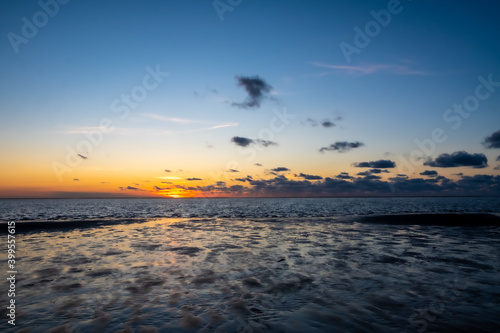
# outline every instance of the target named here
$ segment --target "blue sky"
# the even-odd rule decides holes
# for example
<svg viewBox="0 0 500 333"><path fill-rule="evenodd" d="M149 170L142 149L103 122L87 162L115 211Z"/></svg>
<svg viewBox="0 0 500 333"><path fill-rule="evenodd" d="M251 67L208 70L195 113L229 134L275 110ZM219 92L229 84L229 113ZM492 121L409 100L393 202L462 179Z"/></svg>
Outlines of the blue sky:
<svg viewBox="0 0 500 333"><path fill-rule="evenodd" d="M479 168L468 165L434 168L451 182L460 182L462 176L499 175L496 159L500 150L486 147L481 141L500 130L500 88L495 88L455 130L442 118L445 111L475 93L479 76L499 83L500 75L498 4L491 1L365 1L361 3L324 1L109 1L70 1L65 4L54 1L43 1L6 1L1 4L0 18L3 41L0 45L1 68L0 149L5 159L0 186L2 196L71 191L125 193L128 186L141 190L141 195L157 194L153 188L166 169L179 170L170 190L209 193L207 186L224 180L227 188L239 183L230 173L216 179L235 160L241 175L267 180L282 176L291 182L300 180L299 173L319 175L324 179L348 172L353 175L360 171L351 165L355 162L391 159L399 166L374 181L388 182L399 173L400 160L419 148L414 141L429 139L434 128L441 128L448 139L436 145L432 154L413 164L409 178L422 178L425 160L460 151L486 155L488 166ZM148 68L168 73L124 119L119 119L110 105L143 84ZM363 31L374 19L372 12L390 11L394 9L388 24L372 34L369 43L347 59L340 46L342 42L355 46L356 26ZM276 115L284 110L295 117L269 140L278 144L262 148L257 142L247 147L237 147L230 139L236 136L256 140ZM236 77L259 78L271 87L257 107L240 108L233 104L245 102L249 96ZM102 143L79 151L78 144L85 139L82 132L98 128L104 117L112 120L116 130L104 134ZM24 19L31 23L48 18L26 42L13 46L13 34L23 39ZM363 146L343 152L337 150L320 153L319 149L337 142L362 142ZM75 168L67 164L67 145L84 156ZM289 173L273 174L272 169L279 166L288 167ZM54 3L59 8L53 17L43 14L44 7L54 11ZM498 194L498 177L487 190ZM186 178L198 178L202 180L194 186ZM336 126L324 127L320 122L329 120ZM461 187L445 194L464 193Z"/></svg>

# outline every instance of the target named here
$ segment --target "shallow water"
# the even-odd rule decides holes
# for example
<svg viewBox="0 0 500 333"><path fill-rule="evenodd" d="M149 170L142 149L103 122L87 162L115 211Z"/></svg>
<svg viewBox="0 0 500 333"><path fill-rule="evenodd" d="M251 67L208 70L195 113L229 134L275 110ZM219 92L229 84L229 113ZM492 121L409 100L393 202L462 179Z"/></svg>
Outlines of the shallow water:
<svg viewBox="0 0 500 333"><path fill-rule="evenodd" d="M17 235L18 265L16 302L18 306L15 330L4 319L0 323L0 332L12 332L24 327L34 332L58 331L91 332L261 332L425 332L494 332L500 329L500 227L459 227L371 224L352 222L339 223L331 218L289 218L247 218L159 219L143 223L108 225L95 228L45 232L32 232ZM7 304L6 294L0 296L1 304ZM5 252L1 252L0 261L5 262ZM1 317L6 319L6 310L2 309Z"/></svg>

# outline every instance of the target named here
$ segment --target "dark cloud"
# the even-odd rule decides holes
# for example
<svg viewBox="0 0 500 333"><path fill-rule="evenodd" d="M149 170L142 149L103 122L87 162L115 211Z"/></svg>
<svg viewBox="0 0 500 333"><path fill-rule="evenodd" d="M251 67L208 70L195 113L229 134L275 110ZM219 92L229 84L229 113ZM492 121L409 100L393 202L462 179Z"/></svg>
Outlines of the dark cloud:
<svg viewBox="0 0 500 333"><path fill-rule="evenodd" d="M475 175L473 176L464 176L456 183L459 190L461 190L473 194L478 194L481 192L488 192L492 190L496 191L498 196L500 189L500 176L484 175Z"/></svg>
<svg viewBox="0 0 500 333"><path fill-rule="evenodd" d="M253 164L257 166L262 166L262 164L258 163Z"/></svg>
<svg viewBox="0 0 500 333"><path fill-rule="evenodd" d="M271 146L278 145L277 143L272 141L259 139L254 140L260 145L266 147Z"/></svg>
<svg viewBox="0 0 500 333"><path fill-rule="evenodd" d="M231 140L231 142L235 143L237 145L242 147L246 147L253 143L255 143L254 140L248 138L236 136L234 136Z"/></svg>
<svg viewBox="0 0 500 333"><path fill-rule="evenodd" d="M299 175L295 175L295 176L303 178L307 180L320 180L324 178L321 176L316 175L312 175L301 173Z"/></svg>
<svg viewBox="0 0 500 333"><path fill-rule="evenodd" d="M247 177L243 178L237 178L234 180L238 181L243 182L251 181L253 179L252 176L248 175Z"/></svg>
<svg viewBox="0 0 500 333"><path fill-rule="evenodd" d="M374 174L386 173L389 173L389 171L385 169L381 169L376 168L374 169L367 170L371 173Z"/></svg>
<svg viewBox="0 0 500 333"><path fill-rule="evenodd" d="M307 118L306 120L301 122L303 126L304 125L309 126L316 127L321 125L322 127L327 128L335 127L336 125L334 121L339 121L342 119L339 115L339 117L337 117L333 120L329 119L317 120L311 118Z"/></svg>
<svg viewBox="0 0 500 333"><path fill-rule="evenodd" d="M240 172L238 171L240 170L233 169L228 169L227 172L234 173Z"/></svg>
<svg viewBox="0 0 500 333"><path fill-rule="evenodd" d="M443 168L454 167L469 166L475 168L484 168L488 166L486 156L483 154L470 154L464 151L460 151L450 154L445 153L438 156L435 160L429 159L424 165L432 167L439 167Z"/></svg>
<svg viewBox="0 0 500 333"><path fill-rule="evenodd" d="M261 78L258 76L249 77L237 76L238 85L244 88L248 94L247 101L240 103L233 102L232 105L242 108L249 108L260 107L262 99L269 97L272 87Z"/></svg>
<svg viewBox="0 0 500 333"><path fill-rule="evenodd" d="M345 172L341 172L339 175L335 176L336 178L341 179L352 179L355 177L350 176L349 173Z"/></svg>
<svg viewBox="0 0 500 333"><path fill-rule="evenodd" d="M500 195L500 176L478 175L470 177L465 175L460 181L454 181L442 176L423 179L419 178L410 179L405 175L401 174L386 181L381 180L379 176L371 174L360 177L352 177L344 172L334 178L328 177L314 181L310 181L306 179L298 180L287 179L284 175L278 175L270 179L258 179L240 178L246 185L239 185L227 186L225 182L219 182L215 184L204 186L179 186L179 188L196 191L207 192L214 194L229 194L255 196L309 197L359 196L387 196L436 195Z"/></svg>
<svg viewBox="0 0 500 333"><path fill-rule="evenodd" d="M360 142L349 142L345 141L339 142L338 141L333 144L327 147L323 147L319 150L320 152L329 151L337 151L341 153L348 151L354 148L358 148L359 147L364 146L364 144Z"/></svg>
<svg viewBox="0 0 500 333"><path fill-rule="evenodd" d="M319 125L318 121L314 120L310 118L307 118L306 120L301 123L304 125L308 125L313 127L317 127Z"/></svg>
<svg viewBox="0 0 500 333"><path fill-rule="evenodd" d="M203 179L200 178L186 178L187 181L199 181Z"/></svg>
<svg viewBox="0 0 500 333"><path fill-rule="evenodd" d="M141 191L145 191L143 190L135 187L129 186L128 185L126 189L128 190Z"/></svg>
<svg viewBox="0 0 500 333"><path fill-rule="evenodd" d="M277 143L272 141L268 140L257 139L255 140L248 138L236 136L231 139L231 141L237 145L242 147L246 147L252 144L256 143L264 147L273 146L279 145Z"/></svg>
<svg viewBox="0 0 500 333"><path fill-rule="evenodd" d="M500 154L496 159L496 161L500 161Z"/></svg>
<svg viewBox="0 0 500 333"><path fill-rule="evenodd" d="M172 170L165 169L164 171L168 173L172 172L170 171Z"/></svg>
<svg viewBox="0 0 500 333"><path fill-rule="evenodd" d="M378 161L362 162L352 164L356 167L363 168L378 168L376 169L385 168L394 168L396 167L396 163L392 161L388 160L376 160Z"/></svg>
<svg viewBox="0 0 500 333"><path fill-rule="evenodd" d="M75 181L79 181L80 180L76 178L72 179Z"/></svg>
<svg viewBox="0 0 500 333"><path fill-rule="evenodd" d="M285 167L277 167L273 169L271 169L271 171L278 172L290 171L291 170Z"/></svg>
<svg viewBox="0 0 500 333"><path fill-rule="evenodd" d="M483 142L483 145L487 148L500 148L500 130L498 130L491 135L485 138Z"/></svg>
<svg viewBox="0 0 500 333"><path fill-rule="evenodd" d="M88 157L85 156L80 154L77 154L79 157L85 160L89 159L88 158Z"/></svg>
<svg viewBox="0 0 500 333"><path fill-rule="evenodd" d="M321 125L326 128L333 127L336 125L331 121L329 120L325 120L323 121L322 121Z"/></svg>
<svg viewBox="0 0 500 333"><path fill-rule="evenodd" d="M425 171L420 173L420 175L432 177L434 177L438 176L438 172L433 170L425 170Z"/></svg>
<svg viewBox="0 0 500 333"><path fill-rule="evenodd" d="M397 176L396 177L388 178L388 180L393 182L403 180L407 180L409 177L407 175L403 174L397 174Z"/></svg>
<svg viewBox="0 0 500 333"><path fill-rule="evenodd" d="M370 174L368 174L364 176L363 179L376 180L383 178L381 177L376 175Z"/></svg>

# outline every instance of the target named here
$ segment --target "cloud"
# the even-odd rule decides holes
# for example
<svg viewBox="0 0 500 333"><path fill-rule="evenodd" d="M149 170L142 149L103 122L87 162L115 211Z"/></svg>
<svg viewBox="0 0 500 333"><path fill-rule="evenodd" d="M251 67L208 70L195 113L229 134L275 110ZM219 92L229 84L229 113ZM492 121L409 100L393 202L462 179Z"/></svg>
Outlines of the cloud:
<svg viewBox="0 0 500 333"><path fill-rule="evenodd" d="M80 180L76 178L72 179L75 181L79 181Z"/></svg>
<svg viewBox="0 0 500 333"><path fill-rule="evenodd" d="M429 73L424 71L415 70L405 65L393 64L367 64L355 66L343 65L335 65L327 64L316 62L312 62L312 64L317 67L326 68L333 70L332 73L340 72L345 73L349 75L367 75L381 72L382 73L387 73L399 75L429 75ZM321 76L328 74L330 72L324 72Z"/></svg>
<svg viewBox="0 0 500 333"><path fill-rule="evenodd" d="M433 170L425 170L425 171L420 173L420 175L422 175L432 177L436 177L438 176L438 172Z"/></svg>
<svg viewBox="0 0 500 333"><path fill-rule="evenodd" d="M170 173L172 171L168 169L163 170L168 173Z"/></svg>
<svg viewBox="0 0 500 333"><path fill-rule="evenodd" d="M141 115L148 118L156 120L178 123L182 124L199 123L207 123L204 121L200 121L188 119L177 118L167 117L159 114L149 113L142 113Z"/></svg>
<svg viewBox="0 0 500 333"><path fill-rule="evenodd" d="M354 177L350 176L349 173L345 172L341 172L339 175L335 176L336 178L341 179L354 179Z"/></svg>
<svg viewBox="0 0 500 333"><path fill-rule="evenodd" d="M467 166L475 168L484 168L488 166L486 156L483 154L470 154L464 151L458 151L451 154L445 153L438 156L435 160L429 159L424 165L432 167L439 167L443 168L456 167Z"/></svg>
<svg viewBox="0 0 500 333"><path fill-rule="evenodd" d="M487 148L500 148L500 130L498 130L491 135L485 138L483 142L483 145Z"/></svg>
<svg viewBox="0 0 500 333"><path fill-rule="evenodd" d="M249 175L245 178L237 178L235 179L236 181L245 182L249 181L253 179L252 176Z"/></svg>
<svg viewBox="0 0 500 333"><path fill-rule="evenodd" d="M277 167L275 168L270 170L274 172L280 172L289 171L291 170L285 167Z"/></svg>
<svg viewBox="0 0 500 333"><path fill-rule="evenodd" d="M299 175L295 175L295 176L303 178L307 180L320 180L324 178L321 176L316 175L312 175L301 173Z"/></svg>
<svg viewBox="0 0 500 333"><path fill-rule="evenodd" d="M248 77L240 76L236 76L237 82L238 80L238 85L244 88L248 94L248 96L245 102L239 103L233 102L232 105L242 108L249 108L260 107L261 100L270 96L270 94L272 87L261 78L258 76Z"/></svg>
<svg viewBox="0 0 500 333"><path fill-rule="evenodd" d="M314 181L304 179L296 180L287 178L283 175L277 175L270 179L253 179L249 176L237 179L245 184L229 186L224 182L218 182L214 184L203 186L177 186L183 189L213 194L228 194L264 197L274 196L289 197L322 197L345 196L391 196L434 195L500 195L500 176L483 175L465 176L457 182L442 176L427 178L419 178L409 179L407 175L401 174L386 181L381 180L379 176L371 174L360 177L351 177L347 172L343 172L334 178L328 177Z"/></svg>
<svg viewBox="0 0 500 333"><path fill-rule="evenodd" d="M187 181L199 181L203 179L200 178L186 178Z"/></svg>
<svg viewBox="0 0 500 333"><path fill-rule="evenodd" d="M272 141L259 139L254 140L260 145L265 147L278 145L277 143Z"/></svg>
<svg viewBox="0 0 500 333"><path fill-rule="evenodd" d="M258 163L253 164L257 166L262 166L262 164Z"/></svg>
<svg viewBox="0 0 500 333"><path fill-rule="evenodd" d="M390 160L376 160L378 161L362 162L352 164L356 167L363 168L374 168L378 169L385 168L394 168L396 167L396 163Z"/></svg>
<svg viewBox="0 0 500 333"><path fill-rule="evenodd" d="M333 144L327 147L323 147L319 150L320 152L329 151L337 151L340 153L346 152L354 148L358 148L359 147L364 146L364 144L360 142L350 142L344 141L340 142L338 141Z"/></svg>
<svg viewBox="0 0 500 333"><path fill-rule="evenodd" d="M257 139L255 140L248 138L236 136L231 139L231 141L237 145L242 147L246 147L252 144L256 143L261 146L265 147L274 146L278 145L278 143L268 140Z"/></svg>
<svg viewBox="0 0 500 333"><path fill-rule="evenodd" d="M389 173L389 171L385 169L382 170L382 169L375 168L373 169L368 170L370 173L375 174L385 173Z"/></svg>
<svg viewBox="0 0 500 333"><path fill-rule="evenodd" d="M77 154L79 157L85 160L89 159L88 158L88 157L85 156L80 154Z"/></svg>
<svg viewBox="0 0 500 333"><path fill-rule="evenodd" d="M316 127L321 125L322 127L327 128L335 127L336 125L334 122L334 120L327 119L321 120L321 121L310 118L307 118L305 121L301 122L303 126L304 125L309 126ZM342 119L343 118L339 116L335 118L335 121L338 121Z"/></svg>
<svg viewBox="0 0 500 333"><path fill-rule="evenodd" d="M128 185L126 189L128 190L139 191L145 191L143 190L135 187L129 186Z"/></svg>
<svg viewBox="0 0 500 333"><path fill-rule="evenodd" d="M500 154L496 159L496 161L500 161Z"/></svg>
<svg viewBox="0 0 500 333"><path fill-rule="evenodd" d="M238 171L240 170L233 169L228 169L227 172L234 173L240 172Z"/></svg>
<svg viewBox="0 0 500 333"><path fill-rule="evenodd" d="M363 179L376 180L381 179L382 177L375 175L373 175L369 173L363 177Z"/></svg>
<svg viewBox="0 0 500 333"><path fill-rule="evenodd" d="M246 147L255 142L254 140L248 138L236 136L234 136L231 140L231 142L235 143L237 145L242 147Z"/></svg>

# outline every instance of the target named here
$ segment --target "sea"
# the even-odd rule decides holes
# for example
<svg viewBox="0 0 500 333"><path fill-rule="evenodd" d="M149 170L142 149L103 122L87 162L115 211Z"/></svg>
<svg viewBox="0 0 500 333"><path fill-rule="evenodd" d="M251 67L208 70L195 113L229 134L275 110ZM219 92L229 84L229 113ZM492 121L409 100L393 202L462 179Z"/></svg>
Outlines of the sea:
<svg viewBox="0 0 500 333"><path fill-rule="evenodd" d="M0 332L500 332L500 198L480 197L416 197L412 198L203 198L177 199L0 199L0 236L4 245L1 253Z"/></svg>

